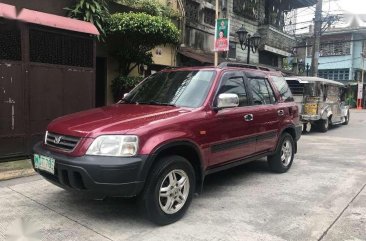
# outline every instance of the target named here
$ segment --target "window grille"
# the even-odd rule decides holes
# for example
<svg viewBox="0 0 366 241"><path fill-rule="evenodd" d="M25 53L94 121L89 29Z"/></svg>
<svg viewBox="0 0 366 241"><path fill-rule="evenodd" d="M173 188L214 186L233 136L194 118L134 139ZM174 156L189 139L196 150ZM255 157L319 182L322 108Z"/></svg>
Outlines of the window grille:
<svg viewBox="0 0 366 241"><path fill-rule="evenodd" d="M197 22L199 21L199 3L195 2L196 1L187 0L186 3L186 8L185 13L186 11L186 17L188 21Z"/></svg>
<svg viewBox="0 0 366 241"><path fill-rule="evenodd" d="M252 20L258 20L259 14L258 10L259 8L259 2L261 1L247 0L234 0L233 3L233 12L238 15L246 18Z"/></svg>
<svg viewBox="0 0 366 241"><path fill-rule="evenodd" d="M0 59L7 60L21 61L21 37L20 30L13 24L11 24L6 21L2 21L1 23L0 21Z"/></svg>
<svg viewBox="0 0 366 241"><path fill-rule="evenodd" d="M62 65L84 67L93 67L93 42L92 38L84 38L80 37L72 36L64 34L49 32L42 30L30 29L30 62L53 64Z"/></svg>
<svg viewBox="0 0 366 241"><path fill-rule="evenodd" d="M338 81L348 81L349 79L349 70L347 69L336 69L332 70L319 70L318 72L318 76L322 78Z"/></svg>
<svg viewBox="0 0 366 241"><path fill-rule="evenodd" d="M210 25L215 26L215 11L211 9L205 8L204 13L204 22Z"/></svg>
<svg viewBox="0 0 366 241"><path fill-rule="evenodd" d="M322 43L320 46L320 56L332 56L349 55L350 53L350 42L337 41L335 42Z"/></svg>

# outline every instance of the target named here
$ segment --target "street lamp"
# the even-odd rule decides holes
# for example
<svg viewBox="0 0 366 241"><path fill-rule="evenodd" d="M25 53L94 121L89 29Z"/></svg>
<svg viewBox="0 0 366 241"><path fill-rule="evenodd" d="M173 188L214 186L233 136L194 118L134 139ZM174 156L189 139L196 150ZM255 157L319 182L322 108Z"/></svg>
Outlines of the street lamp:
<svg viewBox="0 0 366 241"><path fill-rule="evenodd" d="M254 54L256 52L259 46L261 38L260 34L257 32L252 35L254 36L252 36L249 34L248 33L244 27L244 25L242 25L236 32L239 38L239 42L242 50L245 50L248 46L247 57L247 64L249 64L250 56L250 52L251 50ZM244 48L243 46L244 44Z"/></svg>

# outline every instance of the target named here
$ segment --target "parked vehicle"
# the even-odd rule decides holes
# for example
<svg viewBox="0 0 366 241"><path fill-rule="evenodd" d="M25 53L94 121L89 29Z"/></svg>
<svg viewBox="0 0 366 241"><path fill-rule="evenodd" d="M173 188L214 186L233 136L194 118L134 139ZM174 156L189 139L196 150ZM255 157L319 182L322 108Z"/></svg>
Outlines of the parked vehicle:
<svg viewBox="0 0 366 241"><path fill-rule="evenodd" d="M209 174L229 168L267 156L270 169L275 172L282 173L288 171L292 164L301 132L298 108L291 95L285 80L279 72L245 68L237 64L224 63L217 67L194 67L163 70L147 78L123 98L119 103L57 118L48 125L44 141L34 146L33 164L36 171L52 183L69 190L86 191L102 194L108 196L137 196L143 210L152 221L161 225L169 224L181 218L189 206L194 192L201 192L205 176Z"/></svg>
<svg viewBox="0 0 366 241"><path fill-rule="evenodd" d="M303 124L303 128L306 132L310 131L312 125L316 125L321 132L327 132L330 125L342 124L347 125L350 118L349 106L345 104L345 86L341 83L331 80L316 77L300 76L295 76L293 77L286 77L287 82L299 107L300 113L300 119Z"/></svg>

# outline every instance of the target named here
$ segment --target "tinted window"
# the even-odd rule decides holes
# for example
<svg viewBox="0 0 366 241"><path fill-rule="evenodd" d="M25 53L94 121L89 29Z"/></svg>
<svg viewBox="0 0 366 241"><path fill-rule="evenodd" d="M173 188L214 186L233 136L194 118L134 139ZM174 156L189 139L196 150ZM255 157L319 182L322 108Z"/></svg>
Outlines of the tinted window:
<svg viewBox="0 0 366 241"><path fill-rule="evenodd" d="M253 79L249 79L250 86L252 91L253 100L253 104L256 105L261 105L270 104L275 102L274 94L267 80L266 79L258 78L251 78Z"/></svg>
<svg viewBox="0 0 366 241"><path fill-rule="evenodd" d="M285 101L292 101L294 100L292 94L292 93L286 81L283 77L275 76L271 76L274 84L278 90L282 99Z"/></svg>
<svg viewBox="0 0 366 241"><path fill-rule="evenodd" d="M244 106L248 105L247 93L246 92L244 84L244 80L243 77L237 76L232 75L234 74L224 74L222 82L222 86L220 87L219 94L226 93L230 93L237 94L239 98L239 106Z"/></svg>
<svg viewBox="0 0 366 241"><path fill-rule="evenodd" d="M128 94L128 96L124 99L124 103L133 103L155 105L172 105L188 107L192 107L192 108L201 106L206 97L211 86L215 75L215 71L173 71L171 72L160 72L151 76L145 80Z"/></svg>

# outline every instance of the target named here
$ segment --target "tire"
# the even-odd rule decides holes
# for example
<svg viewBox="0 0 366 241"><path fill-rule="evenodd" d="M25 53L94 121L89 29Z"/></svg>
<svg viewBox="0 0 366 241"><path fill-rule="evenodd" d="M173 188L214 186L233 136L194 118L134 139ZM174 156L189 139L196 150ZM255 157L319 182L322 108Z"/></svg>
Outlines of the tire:
<svg viewBox="0 0 366 241"><path fill-rule="evenodd" d="M324 133L328 131L329 127L329 119L327 118L328 119L320 120L319 120L317 124L319 129L319 131Z"/></svg>
<svg viewBox="0 0 366 241"><path fill-rule="evenodd" d="M177 221L183 216L191 203L194 192L196 182L195 181L195 173L191 164L183 157L173 155L175 156L168 156L157 160L157 164L153 168L147 180L145 188L139 198L139 203L142 211L146 216L147 218L156 224L161 225L166 225ZM183 183L179 184L180 180Z"/></svg>
<svg viewBox="0 0 366 241"><path fill-rule="evenodd" d="M350 118L350 114L348 110L347 112L347 117L346 115L345 120L342 124L344 125L348 125Z"/></svg>
<svg viewBox="0 0 366 241"><path fill-rule="evenodd" d="M294 156L295 144L293 138L290 134L286 133L284 133L281 137L275 153L274 155L270 156L267 158L269 166L271 170L272 171L278 173L283 173L287 172L290 168L293 162Z"/></svg>

